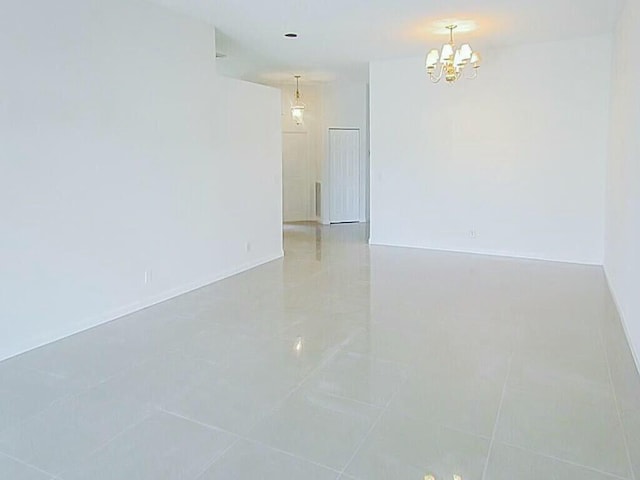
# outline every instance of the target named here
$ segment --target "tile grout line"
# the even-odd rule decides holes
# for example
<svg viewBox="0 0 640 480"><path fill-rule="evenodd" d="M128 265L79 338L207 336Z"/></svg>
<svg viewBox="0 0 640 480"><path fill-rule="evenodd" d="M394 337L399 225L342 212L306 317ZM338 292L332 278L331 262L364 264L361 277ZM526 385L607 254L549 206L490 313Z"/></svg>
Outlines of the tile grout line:
<svg viewBox="0 0 640 480"><path fill-rule="evenodd" d="M620 404L613 378L610 359L605 340L602 322L598 323L599 328L598 328L601 345L603 349L607 365L607 371L609 379L609 383L612 391L619 423L622 430L622 435L629 471L631 475L631 480L636 480L636 473L634 469L627 438L627 430L624 424L621 411Z"/></svg>
<svg viewBox="0 0 640 480"><path fill-rule="evenodd" d="M487 473L491 456L496 438L496 436L506 394L509 378L511 373L512 365L515 354L515 348L513 348L509 357L508 365L501 396L492 433L487 452L487 455L481 478L482 480L486 480Z"/></svg>
<svg viewBox="0 0 640 480"><path fill-rule="evenodd" d="M200 472L197 473L193 478L193 480L197 480L201 478L208 470L222 458L234 447L242 440L239 436L227 447L221 451L219 455L214 458L205 465ZM191 421L185 418L184 420ZM169 414L169 412L165 412Z"/></svg>
<svg viewBox="0 0 640 480"><path fill-rule="evenodd" d="M95 448L86 454L82 460L76 463L72 464L72 466L60 472L53 477L56 479L63 479L62 475L73 468L80 464L84 459L89 459L90 457L106 447L127 432L131 430L144 422L150 418L154 415L158 413L158 410L152 410L142 418L128 426L121 431L116 434L112 437L106 440Z"/></svg>
<svg viewBox="0 0 640 480"><path fill-rule="evenodd" d="M4 432L33 420L59 404L78 398L92 390L102 387L108 382L137 367L154 359L150 357L142 361L130 365L98 382L80 386L76 389L75 386L72 391L52 400L44 407L32 413L26 415L26 416L4 428L0 429L0 434ZM68 383L73 383L73 378L38 369L33 367L20 367L29 371L34 372L62 380ZM0 450L0 453L7 454Z"/></svg>
<svg viewBox="0 0 640 480"><path fill-rule="evenodd" d="M346 475L346 471L371 435L376 426L378 425L381 419L384 414L389 408L392 402L396 397L398 393L408 380L408 376L398 387L391 397L387 402L378 415L376 419L371 426L363 438L355 448L354 452L345 464L343 468L340 473L340 478L345 475Z"/></svg>
<svg viewBox="0 0 640 480"><path fill-rule="evenodd" d="M364 401L351 398L341 395L332 393L324 392L319 392L320 394L333 399L354 403L363 407L370 408L377 410L381 410L385 409L387 404L381 405L377 405L365 402Z"/></svg>
<svg viewBox="0 0 640 480"><path fill-rule="evenodd" d="M581 464L565 459L553 456L546 453L541 452L533 450L508 442L500 442L509 447L514 448L523 452L542 457L579 468L603 475L621 480L631 480L633 479L626 478L613 473L600 470L590 466Z"/></svg>
<svg viewBox="0 0 640 480"><path fill-rule="evenodd" d="M358 446L355 453L349 460L342 471L295 454L264 442L241 434L230 431L220 427L201 422L173 411L160 407L160 411L173 416L209 429L218 431L235 436L237 440L212 462L207 467L207 469L214 465L229 449L241 440L261 445L265 447L305 462L310 463L328 470L339 475L338 479L344 474L346 469L385 411L401 387L408 380L405 378L389 401L381 408L379 414L371 428L367 432L363 440ZM358 330L337 345L333 352L322 362L308 372L296 386L271 409L268 413L272 413L276 411L290 398L303 387L309 378L336 357L339 353L343 352L345 348L353 338L360 332ZM328 394L326 395L338 399L347 400L365 406L373 408L380 408L375 406L356 400L336 395ZM251 428L256 427L261 420L258 420ZM206 469L199 474L200 475L206 471Z"/></svg>
<svg viewBox="0 0 640 480"><path fill-rule="evenodd" d="M373 431L380 421L388 406L387 404L381 411L378 415L375 420L362 439L358 444L355 449L353 453L347 461L344 466L340 472L340 476L346 475L346 471L358 454L364 445L366 441L371 435Z"/></svg>
<svg viewBox="0 0 640 480"><path fill-rule="evenodd" d="M210 425L160 407L160 411L165 413L199 425L209 429L220 431L229 434L233 435L243 440L258 444L298 459L332 471L340 476L344 475L347 468L366 440L373 429L378 423L380 419L402 386L409 378L405 378L396 391L385 405L381 408L378 416L370 429L368 430L363 439L358 445L355 452L345 465L341 471L328 466L300 456L252 438L226 430L216 426ZM302 388L309 378L337 356L360 331L356 331L342 342L341 342L325 360L309 371L295 387L268 412L271 413L276 411L292 396ZM335 398L347 400L374 408L378 407L355 400L327 394ZM223 456L219 455L207 468L209 468ZM257 422L252 428L256 426L260 422Z"/></svg>
<svg viewBox="0 0 640 480"><path fill-rule="evenodd" d="M324 367L337 356L355 335L355 332L334 348L330 355L313 368L306 374L302 378L292 389L289 393L282 398L268 413L272 413L276 411L289 399L297 392L300 391L307 381L317 372Z"/></svg>
<svg viewBox="0 0 640 480"><path fill-rule="evenodd" d="M0 451L0 456L3 456L12 460L20 464L28 467L52 478L58 478L55 476L56 475L51 473L27 462L13 456L3 451Z"/></svg>
<svg viewBox="0 0 640 480"><path fill-rule="evenodd" d="M234 445L241 439L246 441L253 442L288 455L303 461L308 462L329 470L340 475L345 473L328 466L275 447L258 440L236 433L230 431L223 428L207 424L164 408L159 406L159 411L212 430L223 432L238 437ZM308 372L292 390L285 395L266 415L270 414L276 411L290 398L301 389L309 378L337 356L357 333L355 332L338 345L330 355L322 362ZM207 470L224 455L220 454L212 463L208 465ZM252 425L252 429L257 426L262 419ZM361 404L371 406L362 402L353 401ZM385 411L382 408L380 415ZM369 432L366 433L365 440L368 435ZM351 400L344 397L345 400ZM205 472L203 471L199 475Z"/></svg>
<svg viewBox="0 0 640 480"><path fill-rule="evenodd" d="M309 378L333 359L342 349L345 344L353 337L351 336L335 347L329 356L320 363L311 369L299 380L283 398L277 401L273 407L266 412L267 415L274 413L290 398L303 387L305 383ZM159 410L163 412L206 427L232 434L240 437L240 435L222 428L197 421L197 420L189 418L160 406ZM207 360L195 358L198 360L214 365L216 364ZM256 427L259 422L263 420L262 418L254 423L251 427L252 428Z"/></svg>
<svg viewBox="0 0 640 480"><path fill-rule="evenodd" d="M234 446L241 441L257 444L264 447L288 456L323 468L331 471L332 472L340 474L341 472L332 467L323 464L282 449L264 442L260 440L249 437L248 436L230 431L223 428L204 423L189 417L173 412L162 409L161 411L166 414L173 416L208 429L225 433L237 437L233 444L231 445L212 462L208 465L207 469L221 459L224 454ZM198 475L202 475L203 471Z"/></svg>

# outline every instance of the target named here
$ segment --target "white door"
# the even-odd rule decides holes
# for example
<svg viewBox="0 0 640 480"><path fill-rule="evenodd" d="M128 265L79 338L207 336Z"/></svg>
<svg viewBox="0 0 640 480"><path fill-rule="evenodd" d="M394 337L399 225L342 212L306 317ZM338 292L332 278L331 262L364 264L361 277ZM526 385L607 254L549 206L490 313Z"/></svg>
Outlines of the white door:
<svg viewBox="0 0 640 480"><path fill-rule="evenodd" d="M360 205L360 131L356 129L329 129L329 136L330 204L330 223L339 223L355 222L359 221Z"/></svg>
<svg viewBox="0 0 640 480"><path fill-rule="evenodd" d="M307 136L307 132L285 132L283 136L283 218L285 222L312 220L312 200L314 193L314 187L311 183Z"/></svg>

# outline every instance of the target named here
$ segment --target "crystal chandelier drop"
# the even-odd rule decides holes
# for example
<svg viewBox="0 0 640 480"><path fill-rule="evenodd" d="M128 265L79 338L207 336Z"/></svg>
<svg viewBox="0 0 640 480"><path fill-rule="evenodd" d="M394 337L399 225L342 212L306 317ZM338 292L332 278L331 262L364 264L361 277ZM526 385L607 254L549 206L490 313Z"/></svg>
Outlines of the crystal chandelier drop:
<svg viewBox="0 0 640 480"><path fill-rule="evenodd" d="M434 49L429 52L426 58L426 67L427 73L432 82L437 83L443 78L450 84L454 83L459 79L463 77L466 65L472 64L473 73L465 78L473 79L477 77L480 66L481 58L478 52L474 52L469 44L464 44L457 50L454 40L454 31L458 25L447 25L450 35L450 41L442 47L442 51ZM440 62L440 67L437 66Z"/></svg>
<svg viewBox="0 0 640 480"><path fill-rule="evenodd" d="M299 88L299 83L300 75L295 75L296 82L296 86L295 99L293 104L291 108L291 113L293 119L297 125L302 125L304 120L304 112L305 106L303 102L302 104Z"/></svg>

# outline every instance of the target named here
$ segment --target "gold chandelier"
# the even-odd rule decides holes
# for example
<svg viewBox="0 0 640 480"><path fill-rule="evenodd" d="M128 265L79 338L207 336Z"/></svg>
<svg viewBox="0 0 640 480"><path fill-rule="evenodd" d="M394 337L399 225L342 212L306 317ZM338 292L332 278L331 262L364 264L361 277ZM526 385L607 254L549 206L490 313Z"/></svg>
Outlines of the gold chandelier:
<svg viewBox="0 0 640 480"><path fill-rule="evenodd" d="M433 83L437 83L443 78L450 84L454 83L459 79L463 77L466 65L472 64L473 74L464 78L473 79L477 77L480 66L481 58L478 52L474 52L469 44L464 44L457 50L454 40L454 31L458 25L449 25L445 28L449 29L450 41L443 46L441 52L437 49L433 49L427 54L426 61L426 69L429 77ZM440 63L440 67L438 69L438 63Z"/></svg>
<svg viewBox="0 0 640 480"><path fill-rule="evenodd" d="M291 113L293 119L297 125L302 125L304 122L304 114L305 106L301 99L301 95L299 89L299 79L302 77L299 75L295 75L296 82L296 86L295 99L293 104L291 108Z"/></svg>

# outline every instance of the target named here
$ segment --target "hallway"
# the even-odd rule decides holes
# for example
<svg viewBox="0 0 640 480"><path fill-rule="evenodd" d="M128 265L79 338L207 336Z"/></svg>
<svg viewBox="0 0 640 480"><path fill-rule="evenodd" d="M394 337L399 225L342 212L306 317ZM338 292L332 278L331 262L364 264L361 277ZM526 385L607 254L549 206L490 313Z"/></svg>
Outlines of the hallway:
<svg viewBox="0 0 640 480"><path fill-rule="evenodd" d="M640 473L640 382L600 267L367 245L367 224L323 226L303 223L285 225L285 258L0 363L0 478L13 480L272 479L422 480L427 474L439 479L487 480L582 479L594 480L635 479Z"/></svg>

